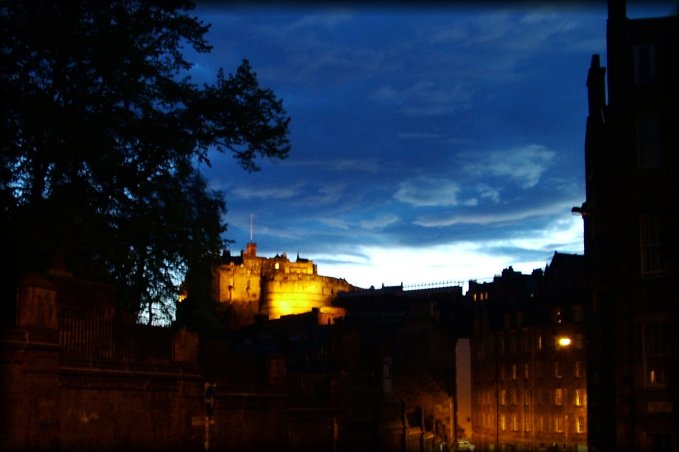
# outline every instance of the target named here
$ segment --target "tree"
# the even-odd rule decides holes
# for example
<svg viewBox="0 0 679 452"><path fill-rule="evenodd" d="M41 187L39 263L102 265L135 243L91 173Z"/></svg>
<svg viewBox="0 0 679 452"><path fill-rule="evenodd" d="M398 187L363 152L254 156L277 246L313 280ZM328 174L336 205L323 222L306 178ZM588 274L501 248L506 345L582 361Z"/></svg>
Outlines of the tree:
<svg viewBox="0 0 679 452"><path fill-rule="evenodd" d="M3 99L0 170L0 196L5 259L12 262L13 271L3 285L7 288L22 272L45 269L56 250L60 250L72 271L110 279L120 288L122 306L133 313L176 296L178 278L191 264L219 254L223 246L225 204L222 193L209 189L198 165L210 164L208 152L230 152L246 171L258 171L257 158L285 158L290 151L287 112L271 90L263 89L246 59L232 76L218 70L215 83L198 86L186 75L191 66L181 51L184 45L203 53L212 50L204 38L209 26L189 14L194 5L179 1L142 2L122 0L110 2L20 2L1 0L0 7L2 50L0 54L0 95Z"/></svg>

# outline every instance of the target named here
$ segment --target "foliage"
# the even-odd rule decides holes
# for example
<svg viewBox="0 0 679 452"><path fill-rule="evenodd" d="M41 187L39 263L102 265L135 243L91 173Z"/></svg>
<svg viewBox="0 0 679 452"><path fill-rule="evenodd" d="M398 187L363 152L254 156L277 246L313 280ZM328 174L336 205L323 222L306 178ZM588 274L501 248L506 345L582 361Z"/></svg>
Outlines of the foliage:
<svg viewBox="0 0 679 452"><path fill-rule="evenodd" d="M186 75L191 66L182 53L184 45L204 54L212 49L205 39L209 26L189 14L194 5L179 1L140 2L121 0L110 2L18 2L0 1L1 36L0 69L0 95L3 100L0 145L0 196L5 259L13 265L9 281L25 271L44 270L57 249L62 253L71 271L98 278L107 277L119 287L125 308L134 313L146 306L177 297L177 279L194 262L219 254L223 245L225 204L221 193L210 189L198 166L209 163L208 151L231 152L245 170L257 171L256 158L286 158L289 150L287 113L272 91L261 88L248 62L244 60L233 76L218 70L215 83L198 86Z"/></svg>

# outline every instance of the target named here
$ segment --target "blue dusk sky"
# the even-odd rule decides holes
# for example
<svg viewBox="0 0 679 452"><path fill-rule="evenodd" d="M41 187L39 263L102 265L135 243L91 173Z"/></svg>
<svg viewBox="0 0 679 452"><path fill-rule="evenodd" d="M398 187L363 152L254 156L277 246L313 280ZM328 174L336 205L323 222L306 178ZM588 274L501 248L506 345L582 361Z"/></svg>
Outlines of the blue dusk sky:
<svg viewBox="0 0 679 452"><path fill-rule="evenodd" d="M259 160L263 170L251 174L241 169L230 155L211 154L212 168L204 170L211 186L224 192L228 210L225 219L231 252L237 255L250 239L251 217L259 256L272 257L285 252L292 261L298 254L318 264L318 274L342 278L360 287L488 280L508 266L525 273L546 266L555 252L583 254L582 220L570 211L585 200L584 143L587 108L586 77L592 54L600 54L605 65L606 2L590 3L433 3L429 4L343 3L199 3L194 13L212 26L207 36L214 49L208 54L189 54L194 82L213 81L219 67L232 74L243 59L249 59L262 87L274 90L290 116L291 155L283 161ZM627 15L631 18L661 16L673 12L674 2L628 2Z"/></svg>

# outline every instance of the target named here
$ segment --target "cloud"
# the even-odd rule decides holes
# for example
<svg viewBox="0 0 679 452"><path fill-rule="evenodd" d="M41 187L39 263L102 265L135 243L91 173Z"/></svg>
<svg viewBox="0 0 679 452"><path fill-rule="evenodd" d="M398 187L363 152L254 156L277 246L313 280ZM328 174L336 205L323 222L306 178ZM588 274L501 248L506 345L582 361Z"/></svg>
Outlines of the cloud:
<svg viewBox="0 0 679 452"><path fill-rule="evenodd" d="M535 217L558 214L570 211L570 208L575 204L572 200L568 200L543 206L498 212L487 212L431 216L421 216L413 223L420 226L430 228L447 227L462 224L487 225L500 223L515 222Z"/></svg>
<svg viewBox="0 0 679 452"><path fill-rule="evenodd" d="M359 159L339 159L327 158L329 159L317 160L310 159L304 160L290 160L286 162L287 166L292 167L309 167L338 172L355 172L374 173L384 169L384 166L379 164L376 160L371 158Z"/></svg>
<svg viewBox="0 0 679 452"><path fill-rule="evenodd" d="M464 165L463 169L471 175L490 175L509 179L517 183L523 188L532 188L539 182L542 175L549 166L556 155L554 151L547 150L543 145L529 145L524 147L491 152L482 158Z"/></svg>
<svg viewBox="0 0 679 452"><path fill-rule="evenodd" d="M331 218L325 217L327 218L319 218L318 221L325 225L336 229L347 230L353 227L352 222L338 218Z"/></svg>
<svg viewBox="0 0 679 452"><path fill-rule="evenodd" d="M395 215L385 215L380 217L361 221L359 223L363 229L373 230L374 229L381 229L393 224L399 221L399 217Z"/></svg>
<svg viewBox="0 0 679 452"><path fill-rule="evenodd" d="M254 187L250 186L246 187L236 187L229 192L230 195L234 195L242 199L277 200L294 198L298 196L302 193L301 185L273 187Z"/></svg>
<svg viewBox="0 0 679 452"><path fill-rule="evenodd" d="M466 109L471 105L473 96L473 89L461 83L451 84L447 81L421 80L407 86L395 87L388 85L381 86L372 93L371 99L395 106L399 106L402 113L410 116L447 114Z"/></svg>
<svg viewBox="0 0 679 452"><path fill-rule="evenodd" d="M457 196L460 189L457 183L446 179L419 177L400 183L398 191L394 194L394 198L404 203L419 207L426 206L454 206L459 203Z"/></svg>

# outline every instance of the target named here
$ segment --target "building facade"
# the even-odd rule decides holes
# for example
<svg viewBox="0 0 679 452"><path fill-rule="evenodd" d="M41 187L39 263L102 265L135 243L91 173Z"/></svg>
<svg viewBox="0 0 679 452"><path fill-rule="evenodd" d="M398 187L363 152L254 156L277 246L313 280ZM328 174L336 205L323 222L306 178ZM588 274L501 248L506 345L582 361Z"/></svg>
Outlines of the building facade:
<svg viewBox="0 0 679 452"><path fill-rule="evenodd" d="M572 451L587 450L587 435L586 350L584 336L584 264L582 256L557 253L545 271L537 270L528 276L514 271L511 267L505 270L491 282L481 283L470 281L468 295L474 306L471 340L472 380L472 410L473 442L478 450L567 450Z"/></svg>
<svg viewBox="0 0 679 452"><path fill-rule="evenodd" d="M607 28L607 68L602 67L599 55L593 55L587 79L589 107L585 143L586 177L586 202L573 210L583 215L586 259L588 271L589 409L589 441L592 450L679 450L679 428L677 375L670 364L678 343L676 282L679 272L677 231L679 226L677 115L677 33L679 22L676 16L632 20L626 17L625 2L610 0Z"/></svg>

